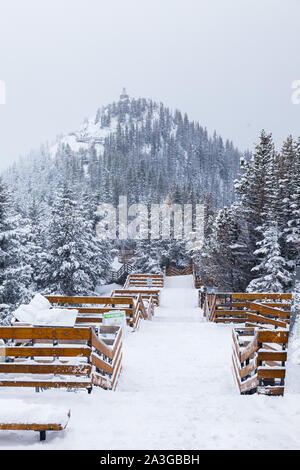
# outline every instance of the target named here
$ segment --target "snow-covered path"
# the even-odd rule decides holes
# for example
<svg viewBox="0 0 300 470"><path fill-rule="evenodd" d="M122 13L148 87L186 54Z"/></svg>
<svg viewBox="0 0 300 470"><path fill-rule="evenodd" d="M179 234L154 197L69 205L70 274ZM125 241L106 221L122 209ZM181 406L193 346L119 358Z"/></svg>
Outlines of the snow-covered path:
<svg viewBox="0 0 300 470"><path fill-rule="evenodd" d="M192 284L192 276L178 276L166 278L166 286L161 293L161 306L155 310L155 316L152 322L143 323L140 331L129 339L124 356L124 372L120 383L119 390L126 391L146 391L150 389L156 394L167 394L188 395L192 393L209 395L223 393L234 393L234 383L232 377L230 362L231 334L230 329L207 323L203 319L201 311L197 306L197 293ZM212 344L216 346L212 355Z"/></svg>
<svg viewBox="0 0 300 470"><path fill-rule="evenodd" d="M191 276L167 278L166 286L162 291L161 306L155 310L155 319L151 322L143 322L138 332L129 335L124 345L123 370L117 391L113 393L94 388L91 396L85 392L47 391L37 394L30 390L0 390L0 398L22 398L29 403L47 403L71 408L71 419L66 431L49 433L47 441L41 444L38 440L38 436L31 432L0 432L0 448L69 449L294 449L300 449L300 395L287 395L283 398L258 396L240 396L236 390L231 371L231 326L205 323L197 306L197 291L193 288Z"/></svg>

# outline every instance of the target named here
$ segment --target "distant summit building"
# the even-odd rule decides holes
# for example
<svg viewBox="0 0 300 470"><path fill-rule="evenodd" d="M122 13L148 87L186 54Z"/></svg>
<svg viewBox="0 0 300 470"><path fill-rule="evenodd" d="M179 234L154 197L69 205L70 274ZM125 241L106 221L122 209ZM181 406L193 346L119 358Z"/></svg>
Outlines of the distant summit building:
<svg viewBox="0 0 300 470"><path fill-rule="evenodd" d="M121 95L120 96L120 101L125 101L129 100L129 96L126 92L126 88L124 87Z"/></svg>

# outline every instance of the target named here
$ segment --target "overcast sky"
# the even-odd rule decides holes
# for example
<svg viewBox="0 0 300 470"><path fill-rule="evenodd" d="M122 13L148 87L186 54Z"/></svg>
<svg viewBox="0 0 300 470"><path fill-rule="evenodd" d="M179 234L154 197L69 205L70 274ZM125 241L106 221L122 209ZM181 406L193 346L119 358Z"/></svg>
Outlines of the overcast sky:
<svg viewBox="0 0 300 470"><path fill-rule="evenodd" d="M54 140L56 135L78 129L85 117L93 115L98 107L116 100L125 85L130 96L152 98L163 102L172 109L178 108L192 119L197 120L211 132L215 129L224 138L230 138L242 150L253 147L261 128L272 131L277 145L289 134L300 135L300 106L291 103L292 81L300 79L300 0L68 0L0 0L0 79L6 82L6 105L0 105L0 169L4 168L21 154L25 154L32 148L38 148L41 142Z"/></svg>

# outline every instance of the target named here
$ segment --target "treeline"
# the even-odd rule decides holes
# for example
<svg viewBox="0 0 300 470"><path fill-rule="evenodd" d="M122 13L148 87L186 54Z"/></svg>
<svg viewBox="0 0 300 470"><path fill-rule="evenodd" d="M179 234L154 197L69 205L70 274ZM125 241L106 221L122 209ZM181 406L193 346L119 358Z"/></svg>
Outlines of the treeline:
<svg viewBox="0 0 300 470"><path fill-rule="evenodd" d="M208 214L206 222L206 238L204 248L192 254L198 270L204 281L211 280L224 290L266 292L289 292L293 287L296 260L299 256L295 242L300 239L300 138L296 141L290 136L285 140L280 153L275 151L272 135L262 131L259 144L257 145L250 161L242 161L242 174L235 183L236 201L229 207L224 207L215 216Z"/></svg>

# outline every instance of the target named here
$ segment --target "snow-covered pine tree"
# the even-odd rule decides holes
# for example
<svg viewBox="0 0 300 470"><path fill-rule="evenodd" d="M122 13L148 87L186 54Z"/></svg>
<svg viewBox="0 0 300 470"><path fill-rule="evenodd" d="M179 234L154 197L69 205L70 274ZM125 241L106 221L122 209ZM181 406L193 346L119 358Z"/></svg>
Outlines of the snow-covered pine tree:
<svg viewBox="0 0 300 470"><path fill-rule="evenodd" d="M222 289L230 291L243 290L247 284L248 279L246 275L245 264L247 249L245 234L242 229L242 219L240 219L240 207L237 205L230 208L225 208L219 211L216 217L211 234L206 240L201 256L202 260L201 264L203 265L201 273L204 281L211 280Z"/></svg>
<svg viewBox="0 0 300 470"><path fill-rule="evenodd" d="M80 216L83 220L84 230L84 257L88 266L90 267L89 271L93 286L93 290L99 284L104 283L109 280L111 263L116 252L113 247L113 241L99 238L96 231L97 219L96 213L99 202L99 194L94 195L89 193L88 191L85 191L80 198L78 208Z"/></svg>
<svg viewBox="0 0 300 470"><path fill-rule="evenodd" d="M147 224L141 224L140 231L140 239L135 239L135 245L133 261L132 266L134 272L139 273L150 273L157 274L162 272L160 264L160 255L161 241L157 240L151 239L149 228L151 227L151 207L152 206L148 205L148 219Z"/></svg>
<svg viewBox="0 0 300 470"><path fill-rule="evenodd" d="M192 225L193 231L190 237L190 242L188 243L189 251L196 272L199 277L204 280L205 275L207 280L208 278L205 273L206 267L206 261L202 254L208 253L208 249L209 239L212 233L214 223L215 215L212 204L212 199L210 194L206 194L203 198L202 204L204 205L204 239L202 245L202 240L199 241L195 239L196 229L197 229L196 222L196 217L195 210L193 210L193 221ZM194 205L196 202L194 195L191 195L191 199L192 200L188 201Z"/></svg>
<svg viewBox="0 0 300 470"><path fill-rule="evenodd" d="M16 215L13 211L13 204L11 195L6 186L0 178L0 323L4 324L8 324L10 319L10 315L17 306L24 302L28 301L31 296L30 287L32 276L32 268L28 262L28 256L29 254L27 242L27 226L21 224L21 216Z"/></svg>
<svg viewBox="0 0 300 470"><path fill-rule="evenodd" d="M287 224L285 231L286 241L290 248L289 251L290 256L289 259L295 260L299 255L295 247L296 242L299 242L300 238L300 136L295 144L294 151L295 149L295 157L294 164L289 170L289 183L290 181L292 192L289 191L289 208Z"/></svg>
<svg viewBox="0 0 300 470"><path fill-rule="evenodd" d="M243 213L243 218L248 230L248 250L249 256L247 261L249 273L258 261L255 252L257 247L257 243L262 239L262 229L267 219L269 213L274 205L274 161L276 156L272 136L272 134L267 134L263 129L260 135L260 140L250 161L243 159L241 161L241 168L243 172L239 179L235 184L235 190L239 200Z"/></svg>
<svg viewBox="0 0 300 470"><path fill-rule="evenodd" d="M48 219L46 215L46 209L44 205L37 203L35 198L29 208L28 215L26 220L27 228L27 244L28 248L27 252L28 264L30 264L32 270L31 291L36 292L43 291L47 286L47 260L48 256L46 248L46 237L48 226Z"/></svg>
<svg viewBox="0 0 300 470"><path fill-rule="evenodd" d="M270 218L264 232L262 240L257 243L259 247L255 252L256 255L260 257L260 263L251 270L258 276L250 282L247 288L247 292L284 292L290 283L290 273L287 269L287 261L282 257L279 239L280 239L280 232L278 229L278 224L272 220L272 214L270 214Z"/></svg>
<svg viewBox="0 0 300 470"><path fill-rule="evenodd" d="M94 285L94 277L92 273L91 258L94 254L91 251L91 246L90 233L80 207L75 199L74 193L68 185L64 185L63 187L58 189L57 196L53 206L52 215L49 228L48 241L48 257L47 261L48 267L48 290L52 293L66 295L88 295L93 291Z"/></svg>

